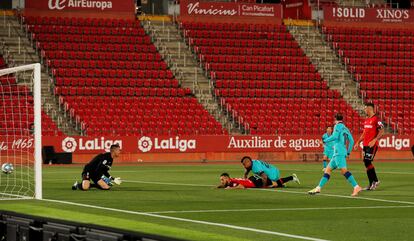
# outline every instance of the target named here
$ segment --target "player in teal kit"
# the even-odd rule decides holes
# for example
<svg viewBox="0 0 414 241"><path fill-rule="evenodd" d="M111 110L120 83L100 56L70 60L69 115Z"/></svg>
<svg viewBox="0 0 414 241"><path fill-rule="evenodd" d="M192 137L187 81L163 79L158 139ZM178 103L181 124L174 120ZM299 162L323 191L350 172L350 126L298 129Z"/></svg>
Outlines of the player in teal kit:
<svg viewBox="0 0 414 241"><path fill-rule="evenodd" d="M280 177L280 171L274 166L266 162L258 160L252 160L250 157L246 156L241 159L242 166L243 165L244 166L246 170L244 176L245 180L251 170L255 175L257 175L261 177L263 181L263 186L261 187L268 187L264 184L268 183L268 179L269 179L274 183L276 183L276 185L271 187L283 187L283 184L289 181L293 181L299 184L301 183L296 175L297 174L292 174L292 176L281 178Z"/></svg>
<svg viewBox="0 0 414 241"><path fill-rule="evenodd" d="M320 193L321 189L328 181L330 177L332 170L339 169L341 170L341 174L343 174L347 180L353 187L353 191L352 196L357 196L360 191L361 191L361 187L357 183L355 179L351 173L347 170L347 166L346 159L350 154L352 150L354 142L353 138L350 132L347 127L343 123L343 118L342 114L337 113L335 116L336 122L332 135L324 140L325 143L334 142L334 151L333 156L329 163L321 180L320 181L318 186L307 193L311 194L315 194ZM348 141L348 147L346 146Z"/></svg>
<svg viewBox="0 0 414 241"><path fill-rule="evenodd" d="M325 141L323 141L332 135L332 126L328 126L326 130L326 132L322 137L322 141L324 142L323 147L324 145L323 158L323 172L325 171L327 166L328 160L331 160L333 155L333 147L334 143L333 142L325 143Z"/></svg>

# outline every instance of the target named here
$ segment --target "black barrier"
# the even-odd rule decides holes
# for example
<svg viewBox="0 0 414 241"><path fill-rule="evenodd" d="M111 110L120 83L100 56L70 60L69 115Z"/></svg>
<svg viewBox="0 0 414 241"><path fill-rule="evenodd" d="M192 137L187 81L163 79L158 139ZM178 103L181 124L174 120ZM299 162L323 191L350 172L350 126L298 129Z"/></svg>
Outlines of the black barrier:
<svg viewBox="0 0 414 241"><path fill-rule="evenodd" d="M0 240L15 241L100 241L137 241L141 240L162 241L183 241L178 239L143 233L129 231L107 227L95 225L72 222L35 216L0 210Z"/></svg>

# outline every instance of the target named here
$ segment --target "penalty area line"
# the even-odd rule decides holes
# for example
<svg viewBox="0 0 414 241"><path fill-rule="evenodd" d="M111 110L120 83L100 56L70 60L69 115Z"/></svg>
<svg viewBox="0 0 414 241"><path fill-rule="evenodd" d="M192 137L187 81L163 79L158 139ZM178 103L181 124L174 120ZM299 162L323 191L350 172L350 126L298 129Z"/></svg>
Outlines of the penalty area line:
<svg viewBox="0 0 414 241"><path fill-rule="evenodd" d="M234 225L219 223L204 221L176 217L160 215L158 214L142 212L132 211L120 209L104 207L96 206L85 204L66 201L49 199L42 199L43 201L70 205L82 207L102 210L135 215L145 216L164 219L193 223L206 225L219 227L252 232L272 235L304 240L321 241L328 241L324 239L315 238L306 236L296 235L285 233L265 230Z"/></svg>

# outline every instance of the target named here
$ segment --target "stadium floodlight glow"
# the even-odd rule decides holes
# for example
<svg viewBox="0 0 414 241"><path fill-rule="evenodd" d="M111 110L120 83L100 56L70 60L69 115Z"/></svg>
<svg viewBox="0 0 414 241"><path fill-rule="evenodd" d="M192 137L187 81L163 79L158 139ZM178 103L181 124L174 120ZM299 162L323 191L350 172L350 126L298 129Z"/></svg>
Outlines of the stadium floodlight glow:
<svg viewBox="0 0 414 241"><path fill-rule="evenodd" d="M0 200L5 199L18 199L29 198L42 199L42 159L41 148L42 148L41 137L41 65L37 63L22 66L4 69L0 69L0 115L2 115L0 119L0 163L11 163L14 168L13 173L0 175Z"/></svg>

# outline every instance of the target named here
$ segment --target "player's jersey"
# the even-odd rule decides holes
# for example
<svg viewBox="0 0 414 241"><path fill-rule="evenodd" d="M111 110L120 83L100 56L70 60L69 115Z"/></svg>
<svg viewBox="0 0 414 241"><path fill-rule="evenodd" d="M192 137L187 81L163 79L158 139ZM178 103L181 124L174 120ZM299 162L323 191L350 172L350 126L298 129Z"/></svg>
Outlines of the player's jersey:
<svg viewBox="0 0 414 241"><path fill-rule="evenodd" d="M252 188L256 187L255 183L251 180L250 179L238 178L230 178L230 182L228 186L233 187L240 185L242 185L246 188Z"/></svg>
<svg viewBox="0 0 414 241"><path fill-rule="evenodd" d="M260 176L263 173L265 173L269 179L273 181L277 181L279 178L279 170L274 166L270 164L263 161L257 160L252 160L252 172L255 174Z"/></svg>
<svg viewBox="0 0 414 241"><path fill-rule="evenodd" d="M379 130L383 128L383 124L382 123L379 119L377 115L375 115L371 117L366 119L364 122L364 133L363 146L368 146L371 141L378 135ZM377 141L376 146L378 143Z"/></svg>
<svg viewBox="0 0 414 241"><path fill-rule="evenodd" d="M325 143L333 142L334 144L334 156L345 156L352 151L353 146L354 144L354 140L348 128L341 122L338 122L334 127L333 134L329 137L325 139ZM348 149L347 146L346 147L348 141Z"/></svg>
<svg viewBox="0 0 414 241"><path fill-rule="evenodd" d="M334 143L332 142L328 142L330 143L325 143L324 146L324 153L327 152L325 153L333 152ZM322 140L324 140L328 138L328 137L332 135L333 134L329 135L326 133L322 136Z"/></svg>
<svg viewBox="0 0 414 241"><path fill-rule="evenodd" d="M89 172L91 176L97 176L99 177L103 175L110 177L109 173L108 172L112 166L113 160L113 159L110 152L106 153L99 154L92 159L89 163L85 165L84 170L84 172Z"/></svg>

